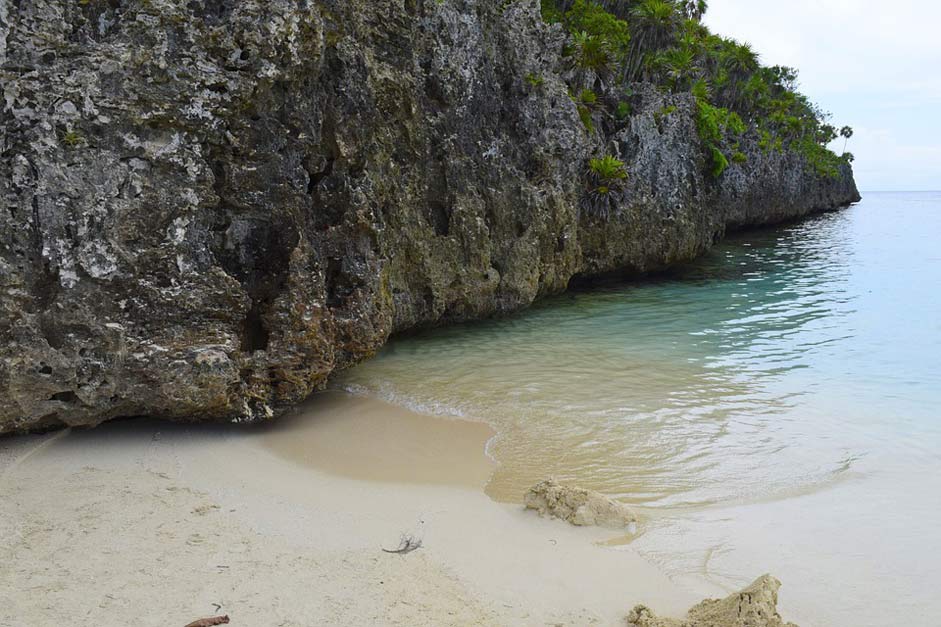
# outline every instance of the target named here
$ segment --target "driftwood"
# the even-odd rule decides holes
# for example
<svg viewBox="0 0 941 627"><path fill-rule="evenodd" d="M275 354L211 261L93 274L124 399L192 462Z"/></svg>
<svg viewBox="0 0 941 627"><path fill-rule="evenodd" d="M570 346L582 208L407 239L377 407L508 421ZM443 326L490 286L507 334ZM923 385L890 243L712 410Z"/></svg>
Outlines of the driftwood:
<svg viewBox="0 0 941 627"><path fill-rule="evenodd" d="M217 625L227 624L230 622L228 614L227 615L219 616L199 619L188 624L184 627L213 627Z"/></svg>

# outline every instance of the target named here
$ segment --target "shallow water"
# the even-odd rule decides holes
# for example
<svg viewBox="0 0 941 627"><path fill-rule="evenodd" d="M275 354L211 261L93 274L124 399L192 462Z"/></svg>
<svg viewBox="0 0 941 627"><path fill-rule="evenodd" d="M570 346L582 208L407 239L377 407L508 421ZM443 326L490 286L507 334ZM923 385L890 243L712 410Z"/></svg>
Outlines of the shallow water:
<svg viewBox="0 0 941 627"><path fill-rule="evenodd" d="M518 501L524 489L546 474L597 489L639 506L651 517L650 529L635 545L676 578L703 577L730 587L769 569L786 581L781 603L809 625L941 625L941 602L932 590L941 580L941 327L941 193L869 193L859 205L790 226L733 236L702 260L654 279L566 294L509 319L439 330L394 341L376 358L340 376L338 386L425 412L484 420L498 431L488 450L501 463L486 489L497 500Z"/></svg>

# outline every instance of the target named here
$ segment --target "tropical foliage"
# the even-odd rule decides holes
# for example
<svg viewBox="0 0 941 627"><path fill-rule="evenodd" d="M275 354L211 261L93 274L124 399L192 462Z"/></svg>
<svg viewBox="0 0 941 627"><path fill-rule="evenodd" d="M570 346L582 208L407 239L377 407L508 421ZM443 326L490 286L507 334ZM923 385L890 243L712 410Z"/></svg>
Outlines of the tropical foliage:
<svg viewBox="0 0 941 627"><path fill-rule="evenodd" d="M593 175L603 182L609 183L624 179L627 175L624 169L624 163L612 156L608 155L600 158L592 158L589 162L589 167Z"/></svg>
<svg viewBox="0 0 941 627"><path fill-rule="evenodd" d="M796 90L797 74L792 68L762 65L758 55L750 45L713 34L700 22L708 4L703 0L541 0L544 20L561 24L570 33L570 43L566 51L574 67L593 71L608 84L615 80L626 86L637 81L651 82L672 93L692 93L695 98L697 127L707 153L709 170L719 177L731 161L740 163L745 155L739 150L739 142L746 133L753 133L763 150L797 150L820 174L837 175L839 163L849 158L838 156L825 147L838 136L849 139L853 130L846 126L838 131L828 123L829 116ZM630 105L626 102L616 113L626 117ZM581 101L583 121L587 116L589 104Z"/></svg>
<svg viewBox="0 0 941 627"><path fill-rule="evenodd" d="M590 184L586 200L589 207L598 215L607 216L611 210L616 193L621 191L628 176L624 163L612 155L607 155L589 160L589 180Z"/></svg>

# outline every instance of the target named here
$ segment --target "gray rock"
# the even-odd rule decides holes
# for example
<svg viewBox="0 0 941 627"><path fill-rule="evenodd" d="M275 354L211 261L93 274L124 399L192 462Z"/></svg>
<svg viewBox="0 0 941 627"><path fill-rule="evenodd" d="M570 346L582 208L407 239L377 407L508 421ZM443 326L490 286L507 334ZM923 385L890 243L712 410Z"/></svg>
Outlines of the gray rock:
<svg viewBox="0 0 941 627"><path fill-rule="evenodd" d="M589 136L566 89L572 78L560 55L564 34L541 21L536 0L372 0L143 0L136 2L34 0L0 5L0 198L0 433L99 423L118 416L155 415L172 419L253 421L271 417L323 385L331 373L371 356L395 331L510 312L566 287L573 276L615 271L644 271L697 256L729 228L774 222L846 204L859 198L848 168L838 180L817 178L797 155L750 152L747 164L734 166L716 183L707 178L688 100L641 88L633 117L619 127L602 121ZM585 210L586 159L608 152L627 162L629 181L607 213ZM664 97L676 102L677 110L658 125L654 115ZM524 80L529 73L543 77L541 86Z"/></svg>

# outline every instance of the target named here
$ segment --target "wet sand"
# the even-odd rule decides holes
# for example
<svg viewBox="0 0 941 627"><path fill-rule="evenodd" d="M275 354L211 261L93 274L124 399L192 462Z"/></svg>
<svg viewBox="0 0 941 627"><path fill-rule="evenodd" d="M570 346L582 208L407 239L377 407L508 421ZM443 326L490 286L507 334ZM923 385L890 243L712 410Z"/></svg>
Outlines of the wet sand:
<svg viewBox="0 0 941 627"><path fill-rule="evenodd" d="M110 424L94 430L0 439L0 625L184 625L199 617L228 613L234 625L467 625L619 625L634 603L645 602L664 614L679 615L702 597L726 592L674 584L628 545L614 548L599 545L617 534L541 519L517 505L497 504L475 486L490 462L482 453L489 431L482 425L411 415L376 401L338 397L271 429L178 425L141 421ZM385 553L381 548L395 548L406 531L422 538L422 548L404 556ZM321 468L291 440L310 441L308 428L318 433ZM381 436L381 448L364 442ZM414 465L401 463L406 452Z"/></svg>
<svg viewBox="0 0 941 627"><path fill-rule="evenodd" d="M497 464L483 453L495 432L485 423L453 419L432 419L400 407L338 391L326 391L270 426L261 440L265 447L284 458L334 475L371 481L418 483L483 488Z"/></svg>

